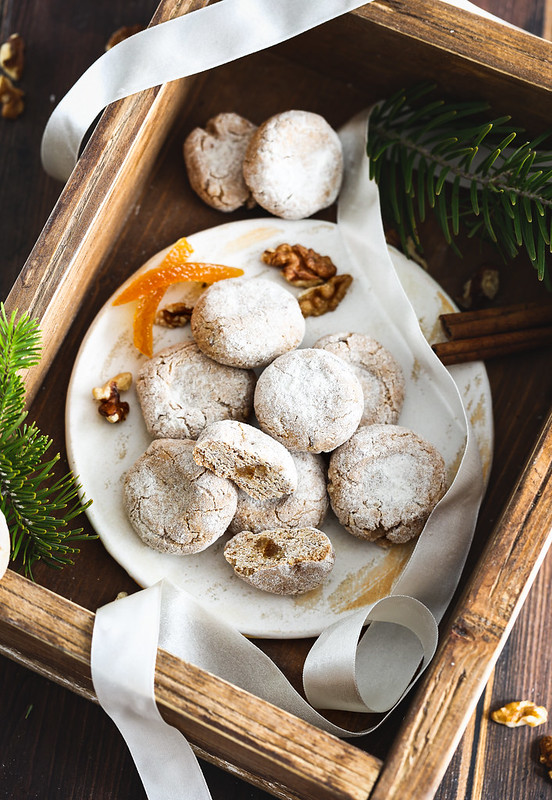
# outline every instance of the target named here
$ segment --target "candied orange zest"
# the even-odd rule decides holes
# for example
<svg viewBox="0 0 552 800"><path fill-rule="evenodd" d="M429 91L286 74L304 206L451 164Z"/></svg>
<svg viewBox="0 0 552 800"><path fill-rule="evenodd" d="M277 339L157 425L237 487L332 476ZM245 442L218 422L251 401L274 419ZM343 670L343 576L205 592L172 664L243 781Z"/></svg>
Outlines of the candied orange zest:
<svg viewBox="0 0 552 800"><path fill-rule="evenodd" d="M213 283L224 279L243 275L243 270L218 264L195 262L186 262L164 267L155 268L136 277L113 301L114 307L137 299L159 288L167 288L176 283L188 281L198 281L208 283Z"/></svg>
<svg viewBox="0 0 552 800"><path fill-rule="evenodd" d="M138 350L146 356L151 357L153 353L153 326L159 304L162 299L165 292L165 287L154 290L151 294L139 298L137 307L134 314L133 331L133 338L134 344Z"/></svg>

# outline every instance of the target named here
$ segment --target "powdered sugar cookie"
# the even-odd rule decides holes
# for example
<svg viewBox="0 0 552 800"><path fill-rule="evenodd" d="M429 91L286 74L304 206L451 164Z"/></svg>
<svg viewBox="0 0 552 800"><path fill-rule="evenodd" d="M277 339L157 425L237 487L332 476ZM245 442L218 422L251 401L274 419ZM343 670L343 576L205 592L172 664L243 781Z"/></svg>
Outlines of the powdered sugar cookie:
<svg viewBox="0 0 552 800"><path fill-rule="evenodd" d="M260 278L232 278L214 284L203 293L196 304L191 319L192 333L200 349L207 355L220 363L237 367L249 368L265 366L278 356L297 347L302 340L305 332L305 321L297 300L290 292L273 282Z"/></svg>
<svg viewBox="0 0 552 800"><path fill-rule="evenodd" d="M329 504L326 488L326 471L322 457L316 454L295 452L291 454L297 470L297 487L293 493L278 499L256 499L241 490L238 491L238 501L236 513L228 529L232 535L245 530L256 532L283 527L289 528L318 527L322 522L327 512Z"/></svg>
<svg viewBox="0 0 552 800"><path fill-rule="evenodd" d="M315 342L313 348L321 348L338 356L349 364L361 383L364 399L364 411L360 422L360 426L380 423L396 424L404 401L405 383L401 367L391 353L376 340L364 334L356 333L335 333L326 335Z"/></svg>
<svg viewBox="0 0 552 800"><path fill-rule="evenodd" d="M128 471L124 483L124 505L131 524L144 543L156 550L167 553L184 554L197 553L205 549L224 533L235 512L237 500L237 490L231 482L212 473L196 463L192 457L194 441L158 439L152 442L146 451Z"/></svg>
<svg viewBox="0 0 552 800"><path fill-rule="evenodd" d="M381 543L403 543L419 535L429 515L446 490L444 461L434 446L405 427L393 425L374 425L360 428L349 440L332 454L330 461L328 490L332 507L342 525L355 536Z"/></svg>
<svg viewBox="0 0 552 800"><path fill-rule="evenodd" d="M235 535L225 546L224 555L238 576L255 587L267 592L283 595L297 595L312 590L322 583L331 571L335 560L335 555L330 539L322 532L310 526L296 529L283 528L256 533L244 531Z"/></svg>
<svg viewBox="0 0 552 800"><path fill-rule="evenodd" d="M194 190L205 203L221 211L230 212L244 205L251 207L256 204L244 180L242 166L247 146L257 126L235 113L221 113L209 120L204 128L195 128L185 140L183 150L189 181Z"/></svg>
<svg viewBox="0 0 552 800"><path fill-rule="evenodd" d="M357 428L363 412L363 397L361 385L351 369L342 359L324 350L308 348L288 353L275 360L259 377L254 396L255 413L262 429L291 450L319 453L330 451L347 440Z"/></svg>
<svg viewBox="0 0 552 800"><path fill-rule="evenodd" d="M291 110L273 116L261 125L252 137L246 152L243 168L245 180L257 203L274 215L288 219L299 219L307 217L330 205L335 201L341 185L343 169L342 147L338 135L320 115L307 111Z"/></svg>
<svg viewBox="0 0 552 800"><path fill-rule="evenodd" d="M205 427L215 421L226 419L245 420L250 414L256 377L252 371L226 366L214 361L203 354L194 342L189 341L182 344L172 346L158 353L144 364L137 378L136 387L147 429L151 436L158 438L196 438Z"/></svg>
<svg viewBox="0 0 552 800"><path fill-rule="evenodd" d="M295 490L297 485L297 471L291 455L281 444L251 425L227 420L214 423L204 430L198 439L193 456L197 463L211 470L216 474L232 480L242 489L253 497L262 498L280 497L289 494Z"/></svg>

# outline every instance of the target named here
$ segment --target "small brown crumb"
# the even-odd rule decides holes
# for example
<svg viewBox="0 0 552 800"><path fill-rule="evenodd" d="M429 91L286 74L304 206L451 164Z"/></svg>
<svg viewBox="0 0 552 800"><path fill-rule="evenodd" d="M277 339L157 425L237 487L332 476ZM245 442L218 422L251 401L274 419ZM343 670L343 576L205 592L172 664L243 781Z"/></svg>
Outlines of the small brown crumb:
<svg viewBox="0 0 552 800"><path fill-rule="evenodd" d="M459 300L460 305L466 310L476 310L489 306L497 295L499 288L499 270L488 265L482 265L463 286L463 292L462 296Z"/></svg>
<svg viewBox="0 0 552 800"><path fill-rule="evenodd" d="M0 103L2 104L1 117L8 119L15 119L23 113L24 109L23 99L24 95L23 91L13 86L11 80L5 76L0 75Z"/></svg>
<svg viewBox="0 0 552 800"><path fill-rule="evenodd" d="M284 278L291 284L298 287L311 287L319 285L336 274L336 267L328 256L323 256L311 249L298 244L294 245L282 244L275 249L266 249L262 255L263 262L269 265L281 268Z"/></svg>
<svg viewBox="0 0 552 800"><path fill-rule="evenodd" d="M24 66L24 54L25 44L23 38L17 33L10 35L7 41L0 45L0 66L11 79L17 81L21 79Z"/></svg>
<svg viewBox="0 0 552 800"><path fill-rule="evenodd" d="M155 318L155 324L170 328L184 327L190 320L193 310L192 308L181 302L175 302L166 306L158 311Z"/></svg>
<svg viewBox="0 0 552 800"><path fill-rule="evenodd" d="M548 769L548 775L552 780L552 736L543 736L539 743L539 761Z"/></svg>
<svg viewBox="0 0 552 800"><path fill-rule="evenodd" d="M98 411L109 423L117 423L125 420L129 412L129 403L120 400L120 391L126 391L130 388L132 381L132 374L128 372L124 372L117 375L101 387L95 387L92 391L93 398L99 402Z"/></svg>
<svg viewBox="0 0 552 800"><path fill-rule="evenodd" d="M301 310L304 317L315 316L319 316L331 311L335 310L344 297L353 279L351 275L347 274L341 274L334 276L321 285L309 289L301 294L298 299Z"/></svg>
<svg viewBox="0 0 552 800"><path fill-rule="evenodd" d="M116 30L110 37L105 46L105 51L109 50L124 40L141 31L144 30L144 26L139 24L135 24L130 26L124 26Z"/></svg>
<svg viewBox="0 0 552 800"><path fill-rule="evenodd" d="M537 705L530 701L514 701L491 713L491 718L496 722L511 727L518 727L524 725L535 727L548 721L548 714L546 708Z"/></svg>

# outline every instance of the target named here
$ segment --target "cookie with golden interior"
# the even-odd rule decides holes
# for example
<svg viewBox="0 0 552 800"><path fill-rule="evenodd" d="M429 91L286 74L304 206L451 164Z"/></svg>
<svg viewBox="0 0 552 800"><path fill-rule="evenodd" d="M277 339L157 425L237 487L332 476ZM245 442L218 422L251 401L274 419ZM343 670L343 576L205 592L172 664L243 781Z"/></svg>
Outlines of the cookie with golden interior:
<svg viewBox="0 0 552 800"><path fill-rule="evenodd" d="M263 591L281 595L297 595L310 591L323 583L331 572L335 559L335 553L330 540L324 532L312 527L292 529L283 528L259 532L243 531L235 535L225 546L224 555L238 577L255 587Z"/></svg>

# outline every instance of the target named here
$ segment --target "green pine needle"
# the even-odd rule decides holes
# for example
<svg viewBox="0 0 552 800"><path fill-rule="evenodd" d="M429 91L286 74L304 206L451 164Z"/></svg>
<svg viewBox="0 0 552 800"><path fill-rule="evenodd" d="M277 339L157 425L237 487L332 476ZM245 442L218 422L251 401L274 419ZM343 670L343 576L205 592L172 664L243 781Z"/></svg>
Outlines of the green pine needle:
<svg viewBox="0 0 552 800"><path fill-rule="evenodd" d="M371 174L379 185L383 214L397 226L404 250L410 236L421 250L418 226L424 219L428 207L433 209L447 241L457 251L454 239L463 230L471 237L481 234L493 242L505 258L513 258L523 249L537 271L538 278L550 288L551 280L546 257L552 250L552 152L538 149L550 134L544 134L530 141L523 140L523 131L514 127L506 115L489 121L482 116L489 111L487 104L479 102L452 103L428 98L434 87L423 84L408 90L402 90L374 108L370 117L367 148Z"/></svg>
<svg viewBox="0 0 552 800"><path fill-rule="evenodd" d="M79 552L73 543L90 537L81 529L69 529L68 524L90 504L79 501L80 487L70 473L59 479L54 478L54 468L59 459L59 453L47 461L43 458L53 442L40 432L34 423L25 425L25 386L18 372L38 364L41 351L41 338L38 324L26 315L16 319L16 312L7 317L3 304L0 304L0 510L4 513L11 536L11 560L20 559L25 574L31 578L33 565L40 560L56 568L72 563L72 556Z"/></svg>

